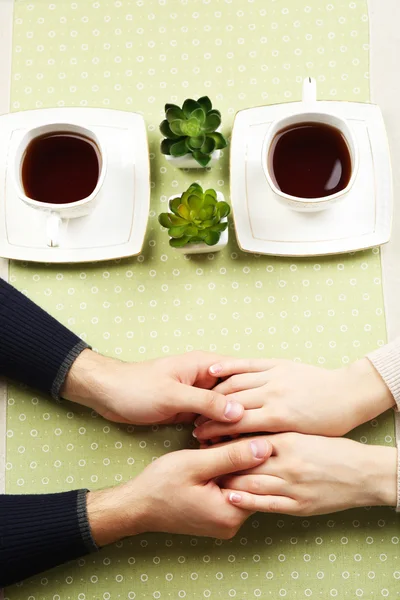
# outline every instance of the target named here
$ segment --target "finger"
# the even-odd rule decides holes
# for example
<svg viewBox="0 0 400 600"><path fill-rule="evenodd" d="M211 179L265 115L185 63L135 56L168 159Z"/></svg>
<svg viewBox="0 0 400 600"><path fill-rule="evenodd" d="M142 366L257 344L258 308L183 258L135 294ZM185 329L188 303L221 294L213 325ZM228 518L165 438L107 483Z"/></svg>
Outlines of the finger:
<svg viewBox="0 0 400 600"><path fill-rule="evenodd" d="M223 361L228 360L226 356L200 351L193 351L180 356L170 358L174 361L174 370L176 379L182 383L208 389L214 387L216 383L216 376L210 372L210 366L219 361Z"/></svg>
<svg viewBox="0 0 400 600"><path fill-rule="evenodd" d="M176 383L170 392L169 409L175 412L192 412L204 415L211 419L224 422L234 422L238 420L242 417L244 410L243 406L237 402L229 400L224 396L215 392L212 390L202 389L183 384Z"/></svg>
<svg viewBox="0 0 400 600"><path fill-rule="evenodd" d="M255 373L248 373L233 375L223 381L213 388L213 390L226 395L247 390L259 388L263 386L268 382L269 376L269 371L263 371Z"/></svg>
<svg viewBox="0 0 400 600"><path fill-rule="evenodd" d="M199 426L209 421L210 420L209 418L202 415L195 419L194 424L195 426Z"/></svg>
<svg viewBox="0 0 400 600"><path fill-rule="evenodd" d="M252 473L248 475L229 475L220 479L219 484L221 488L229 489L237 491L241 491L259 495L274 495L282 496L287 495L287 484L282 478L261 474L255 474Z"/></svg>
<svg viewBox="0 0 400 600"><path fill-rule="evenodd" d="M224 446L209 448L196 454L197 465L193 465L193 472L196 478L202 481L213 479L222 475L251 468L258 465L266 460L270 455L272 451L272 446L264 437L260 437L249 440L238 441Z"/></svg>
<svg viewBox="0 0 400 600"><path fill-rule="evenodd" d="M225 377L240 373L253 373L268 370L277 365L277 361L272 359L238 359L232 358L217 362L209 367L209 371L212 376Z"/></svg>
<svg viewBox="0 0 400 600"><path fill-rule="evenodd" d="M220 436L228 436L246 433L257 433L267 431L265 420L265 414L263 409L258 409L254 410L246 410L242 418L239 422L231 424L227 423L226 424L210 420L204 424L194 429L193 436L200 441L205 440L210 440Z"/></svg>
<svg viewBox="0 0 400 600"><path fill-rule="evenodd" d="M294 499L284 496L267 495L265 496L247 493L248 492L239 492L232 490L224 489L223 493L230 503L236 506L252 512L261 512L294 515L298 514L299 510L298 504Z"/></svg>

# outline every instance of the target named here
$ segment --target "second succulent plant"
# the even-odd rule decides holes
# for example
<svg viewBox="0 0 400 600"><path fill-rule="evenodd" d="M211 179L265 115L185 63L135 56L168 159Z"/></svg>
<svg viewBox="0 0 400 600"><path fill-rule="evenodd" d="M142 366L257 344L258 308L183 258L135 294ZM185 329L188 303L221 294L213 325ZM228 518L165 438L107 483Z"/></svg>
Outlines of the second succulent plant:
<svg viewBox="0 0 400 600"><path fill-rule="evenodd" d="M189 244L202 243L212 246L218 243L222 232L229 226L226 219L230 212L230 206L224 201L218 201L216 191L212 189L203 190L197 183L193 183L183 194L172 199L168 205L171 212L159 214L159 224L168 229L168 233L171 238L169 242L172 247L181 248Z"/></svg>

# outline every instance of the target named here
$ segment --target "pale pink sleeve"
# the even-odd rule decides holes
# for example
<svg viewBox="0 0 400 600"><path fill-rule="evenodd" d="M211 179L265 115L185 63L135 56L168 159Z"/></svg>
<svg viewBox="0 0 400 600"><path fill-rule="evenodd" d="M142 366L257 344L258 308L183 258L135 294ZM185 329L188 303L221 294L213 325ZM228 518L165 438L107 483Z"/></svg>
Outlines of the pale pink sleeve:
<svg viewBox="0 0 400 600"><path fill-rule="evenodd" d="M399 338L368 355L368 358L382 377L393 396L397 407L398 412L400 409L400 338ZM398 458L397 491L397 506L396 510L400 513L400 414L397 414L396 433L397 438Z"/></svg>
<svg viewBox="0 0 400 600"><path fill-rule="evenodd" d="M368 355L368 358L372 363L383 379L392 394L397 406L398 411L400 408L400 338L399 338Z"/></svg>

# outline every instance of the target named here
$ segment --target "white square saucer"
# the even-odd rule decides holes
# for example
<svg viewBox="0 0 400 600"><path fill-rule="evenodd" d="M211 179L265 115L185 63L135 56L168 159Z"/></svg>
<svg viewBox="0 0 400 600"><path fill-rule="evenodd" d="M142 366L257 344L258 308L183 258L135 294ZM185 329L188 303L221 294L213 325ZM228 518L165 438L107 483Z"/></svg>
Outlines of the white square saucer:
<svg viewBox="0 0 400 600"><path fill-rule="evenodd" d="M333 102L317 101L317 111L334 114L347 120L352 128L359 148L359 169L354 185L346 198L326 210L312 213L300 213L284 206L276 200L265 176L262 164L262 147L267 132L273 121L304 110L302 103L291 103L260 107L240 111L236 116L233 128L230 155L231 199L238 243L241 249L246 252L284 256L308 256L340 253L359 250L380 245L389 241L392 217L392 182L389 147L381 111L377 105L347 102Z"/></svg>
<svg viewBox="0 0 400 600"><path fill-rule="evenodd" d="M150 202L149 154L144 119L139 114L113 110L92 108L59 108L28 111L0 116L0 257L28 261L54 263L74 263L107 260L139 254L142 248L147 226ZM65 221L61 225L60 243L59 247L48 247L46 241L46 213L32 208L19 199L13 184L11 158L16 147L28 129L50 123L71 123L91 128L104 145L107 153L107 173L96 205L90 215Z"/></svg>

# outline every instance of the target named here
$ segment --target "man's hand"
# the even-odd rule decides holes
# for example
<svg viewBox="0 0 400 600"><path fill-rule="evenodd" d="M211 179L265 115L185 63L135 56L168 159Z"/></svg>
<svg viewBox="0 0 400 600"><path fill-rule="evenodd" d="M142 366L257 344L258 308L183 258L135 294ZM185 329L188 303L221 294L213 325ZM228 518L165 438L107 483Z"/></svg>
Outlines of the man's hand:
<svg viewBox="0 0 400 600"><path fill-rule="evenodd" d="M197 413L217 421L232 423L237 421L243 416L243 408L241 404L228 400L221 394L210 389L216 384L216 377L209 373L209 367L222 357L204 352L195 352L138 363L127 363L104 357L90 350L84 350L71 367L61 393L64 398L94 409L105 418L112 421L142 425L159 423L166 424L192 420Z"/></svg>
<svg viewBox="0 0 400 600"><path fill-rule="evenodd" d="M87 500L88 517L94 539L100 547L125 537L150 532L159 532L206 536L223 539L229 539L234 536L243 523L251 513L231 504L214 480L233 471L240 471L253 468L262 464L271 454L272 446L264 437L239 441L228 446L203 450L185 450L169 453L150 464L138 477L116 488L89 493Z"/></svg>

